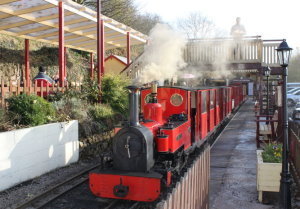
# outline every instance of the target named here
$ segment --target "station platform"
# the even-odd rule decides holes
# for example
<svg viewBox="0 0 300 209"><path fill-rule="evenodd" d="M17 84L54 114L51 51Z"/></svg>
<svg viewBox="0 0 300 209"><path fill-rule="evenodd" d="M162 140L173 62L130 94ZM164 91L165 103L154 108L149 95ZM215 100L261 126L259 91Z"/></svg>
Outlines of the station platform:
<svg viewBox="0 0 300 209"><path fill-rule="evenodd" d="M266 205L258 203L258 193L256 187L256 145L255 141L256 131L256 126L253 108L255 103L249 98L238 111L220 135L211 149L211 162L210 185L210 208L215 209L265 209L274 208L274 205Z"/></svg>

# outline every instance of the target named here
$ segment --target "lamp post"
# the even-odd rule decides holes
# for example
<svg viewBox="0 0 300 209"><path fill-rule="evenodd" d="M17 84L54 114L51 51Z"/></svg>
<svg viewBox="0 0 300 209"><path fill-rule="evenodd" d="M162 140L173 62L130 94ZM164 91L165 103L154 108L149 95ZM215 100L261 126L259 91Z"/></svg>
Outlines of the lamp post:
<svg viewBox="0 0 300 209"><path fill-rule="evenodd" d="M288 124L287 103L287 80L288 70L287 68L289 61L292 49L287 44L285 39L284 39L277 49L278 60L283 69L283 75L282 73L283 79L283 113L283 140L282 161L281 183L280 186L281 204L282 208L286 209L290 209L291 207L291 203L290 182L290 175L288 167Z"/></svg>
<svg viewBox="0 0 300 209"><path fill-rule="evenodd" d="M268 65L264 70L264 74L267 78L267 105L266 109L267 107L266 115L269 115L269 77L271 73L271 69Z"/></svg>

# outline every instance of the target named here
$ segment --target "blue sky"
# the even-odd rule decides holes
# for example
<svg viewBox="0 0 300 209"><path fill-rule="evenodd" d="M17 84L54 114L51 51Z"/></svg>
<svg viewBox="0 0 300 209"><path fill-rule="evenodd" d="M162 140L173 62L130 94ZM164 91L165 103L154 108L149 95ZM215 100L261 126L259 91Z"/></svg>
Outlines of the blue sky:
<svg viewBox="0 0 300 209"><path fill-rule="evenodd" d="M282 1L276 0L252 0L250 1L240 0L164 0L134 0L139 7L141 12L155 13L162 17L163 20L171 24L175 24L177 19L185 16L191 12L198 11L213 20L218 27L228 32L228 37L230 28L235 22L235 17L241 17L241 23L244 25L248 36L261 35L263 39L287 39L288 44L293 48L300 47L300 0L286 0ZM282 13L286 10L286 14Z"/></svg>

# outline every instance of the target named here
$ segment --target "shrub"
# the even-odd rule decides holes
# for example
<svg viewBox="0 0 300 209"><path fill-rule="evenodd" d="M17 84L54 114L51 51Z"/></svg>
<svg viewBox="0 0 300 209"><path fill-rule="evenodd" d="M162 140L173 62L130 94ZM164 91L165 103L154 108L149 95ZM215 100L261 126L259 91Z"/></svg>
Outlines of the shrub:
<svg viewBox="0 0 300 209"><path fill-rule="evenodd" d="M83 101L79 98L73 97L63 96L63 98L61 100L53 102L55 108L59 116L59 120L62 121L74 119L81 121L86 120L87 118L87 105L85 101Z"/></svg>
<svg viewBox="0 0 300 209"><path fill-rule="evenodd" d="M11 97L7 100L8 102L8 109L10 116L10 117L14 118L13 123L18 124L26 125L30 125L34 126L44 124L55 119L55 110L51 103L48 102L41 97L34 95L29 95L24 94L20 95Z"/></svg>
<svg viewBox="0 0 300 209"><path fill-rule="evenodd" d="M114 126L114 121L115 115L112 109L109 105L101 104L96 104L98 105L93 105L88 107L88 116L86 120L80 122L79 125L79 131L80 137L86 138L95 134L100 134L101 132L110 131Z"/></svg>
<svg viewBox="0 0 300 209"><path fill-rule="evenodd" d="M99 94L99 90L98 85L96 81L89 78L87 78L83 83L81 91L81 95L82 99L84 99L90 103L94 104L98 102Z"/></svg>
<svg viewBox="0 0 300 209"><path fill-rule="evenodd" d="M63 98L64 94L63 92L57 91L58 92L53 92L47 96L47 100L50 102L53 102L61 100Z"/></svg>
<svg viewBox="0 0 300 209"><path fill-rule="evenodd" d="M265 144L264 151L262 153L262 157L264 162L273 163L281 163L282 161L282 144L272 143L268 143L270 144Z"/></svg>
<svg viewBox="0 0 300 209"><path fill-rule="evenodd" d="M90 107L88 113L91 119L98 123L100 128L102 131L106 131L112 129L114 124L114 118L115 114L112 108L108 105L103 104L99 104Z"/></svg>
<svg viewBox="0 0 300 209"><path fill-rule="evenodd" d="M13 118L10 118L9 116L4 109L0 108L0 132L4 131L8 131L12 130L16 128L16 126L14 126L12 122Z"/></svg>
<svg viewBox="0 0 300 209"><path fill-rule="evenodd" d="M125 87L129 85L129 80L119 75L107 75L103 77L102 84L102 97L101 97L103 102L110 105L115 112L118 113L127 115L128 113L128 91Z"/></svg>
<svg viewBox="0 0 300 209"><path fill-rule="evenodd" d="M0 122L4 121L5 119L5 110L0 107Z"/></svg>
<svg viewBox="0 0 300 209"><path fill-rule="evenodd" d="M109 105L101 104L103 105L100 104L92 106L89 109L89 114L92 119L96 121L100 121L109 119L113 119L114 113L112 109Z"/></svg>

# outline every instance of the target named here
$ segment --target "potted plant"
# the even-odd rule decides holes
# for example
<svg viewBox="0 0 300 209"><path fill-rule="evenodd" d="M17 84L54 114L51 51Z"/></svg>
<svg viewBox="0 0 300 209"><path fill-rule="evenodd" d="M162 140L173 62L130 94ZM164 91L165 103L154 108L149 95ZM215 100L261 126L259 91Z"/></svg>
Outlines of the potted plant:
<svg viewBox="0 0 300 209"><path fill-rule="evenodd" d="M273 192L279 192L280 186L280 175L282 167L282 144L274 143L268 143L270 144L265 144L264 149L265 150L257 150L257 189L259 193L259 197L258 198L259 202L263 202L263 193L264 191Z"/></svg>

